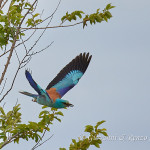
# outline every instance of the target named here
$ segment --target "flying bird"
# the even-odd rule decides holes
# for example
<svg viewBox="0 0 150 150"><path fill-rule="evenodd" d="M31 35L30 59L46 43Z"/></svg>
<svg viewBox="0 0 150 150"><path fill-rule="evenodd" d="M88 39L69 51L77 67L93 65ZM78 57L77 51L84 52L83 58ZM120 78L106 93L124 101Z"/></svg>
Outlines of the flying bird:
<svg viewBox="0 0 150 150"><path fill-rule="evenodd" d="M55 108L63 108L71 106L72 107L73 105L67 100L60 99L65 95L65 94L77 84L85 72L91 60L92 56L93 55L89 55L89 53L81 53L81 54L77 56L68 64L60 71L57 75L49 84L45 90L40 87L33 79L29 71L27 70L25 70L25 75L28 81L32 87L38 94L33 94L25 91L21 91L20 93L31 97L34 99L32 101L36 102L39 104Z"/></svg>

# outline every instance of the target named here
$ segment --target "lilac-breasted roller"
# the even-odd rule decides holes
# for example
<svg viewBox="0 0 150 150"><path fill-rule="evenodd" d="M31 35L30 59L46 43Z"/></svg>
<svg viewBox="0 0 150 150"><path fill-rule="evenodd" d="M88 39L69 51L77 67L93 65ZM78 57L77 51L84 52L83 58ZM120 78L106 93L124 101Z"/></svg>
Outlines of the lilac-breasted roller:
<svg viewBox="0 0 150 150"><path fill-rule="evenodd" d="M38 103L42 105L45 105L50 107L59 108L63 108L71 106L73 106L69 101L61 99L65 94L77 84L85 72L89 64L92 57L92 55L89 56L89 53L81 53L81 54L77 56L68 64L60 71L57 75L49 84L46 89L47 90L42 89L33 79L29 71L26 70L25 73L27 79L32 87L38 94L32 94L28 92L23 91L19 93L21 93L23 94L34 98L33 101Z"/></svg>

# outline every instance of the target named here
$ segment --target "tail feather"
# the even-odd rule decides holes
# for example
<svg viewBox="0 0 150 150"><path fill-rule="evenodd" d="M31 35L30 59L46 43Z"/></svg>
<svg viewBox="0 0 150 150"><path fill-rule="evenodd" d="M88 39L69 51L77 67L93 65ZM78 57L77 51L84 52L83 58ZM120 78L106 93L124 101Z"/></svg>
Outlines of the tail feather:
<svg viewBox="0 0 150 150"><path fill-rule="evenodd" d="M34 97L32 98L37 98L38 95L34 94L24 91L20 91L18 92L27 96Z"/></svg>

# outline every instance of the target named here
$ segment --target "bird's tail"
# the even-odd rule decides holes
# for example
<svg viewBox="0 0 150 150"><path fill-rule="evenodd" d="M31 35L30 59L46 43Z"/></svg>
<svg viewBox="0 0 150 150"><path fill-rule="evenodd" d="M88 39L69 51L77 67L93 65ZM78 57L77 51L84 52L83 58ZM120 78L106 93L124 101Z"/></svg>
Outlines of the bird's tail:
<svg viewBox="0 0 150 150"><path fill-rule="evenodd" d="M19 91L19 93L26 95L31 97L36 98L39 96L35 94L34 94L24 91Z"/></svg>

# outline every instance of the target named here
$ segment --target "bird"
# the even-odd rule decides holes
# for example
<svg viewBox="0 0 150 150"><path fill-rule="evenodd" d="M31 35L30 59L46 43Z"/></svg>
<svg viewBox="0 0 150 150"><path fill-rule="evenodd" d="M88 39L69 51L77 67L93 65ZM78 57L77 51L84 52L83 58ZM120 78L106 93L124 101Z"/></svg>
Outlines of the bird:
<svg viewBox="0 0 150 150"><path fill-rule="evenodd" d="M77 56L60 71L57 75L48 85L45 90L40 87L34 80L32 77L31 73L26 68L25 73L25 75L28 81L31 86L37 93L38 94L34 94L24 91L20 91L20 93L33 98L32 101L42 105L50 107L59 109L60 108L73 107L74 105L72 104L67 100L62 99L62 97L78 83L80 79L83 75L87 69L87 67L88 67L92 57L93 56L88 54L90 53L83 52L85 53L81 53Z"/></svg>

